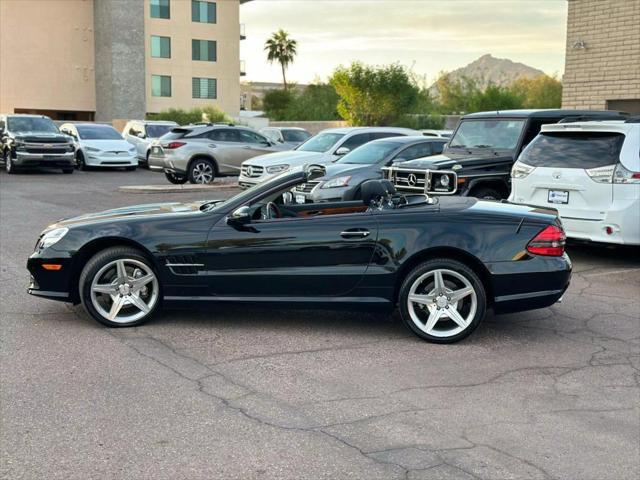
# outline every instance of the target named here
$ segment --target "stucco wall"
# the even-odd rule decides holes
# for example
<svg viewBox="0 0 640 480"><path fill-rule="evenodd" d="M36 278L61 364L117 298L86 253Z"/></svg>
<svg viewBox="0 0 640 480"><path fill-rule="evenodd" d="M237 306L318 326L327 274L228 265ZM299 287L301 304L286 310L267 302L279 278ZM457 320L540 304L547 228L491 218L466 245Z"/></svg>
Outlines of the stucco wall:
<svg viewBox="0 0 640 480"><path fill-rule="evenodd" d="M143 118L146 111L145 100L144 47L144 4L149 2L113 0L100 0L95 2L94 24L95 28L95 57L99 60L96 64L96 121L109 121L114 118Z"/></svg>
<svg viewBox="0 0 640 480"><path fill-rule="evenodd" d="M563 108L590 108L599 109L607 107L607 101L626 100L635 100L640 102L640 0L568 0L568 17L565 73L563 79ZM633 103L626 102L629 106Z"/></svg>
<svg viewBox="0 0 640 480"><path fill-rule="evenodd" d="M15 109L78 111L94 112L96 103L95 94L93 0L0 0L0 112L13 113Z"/></svg>

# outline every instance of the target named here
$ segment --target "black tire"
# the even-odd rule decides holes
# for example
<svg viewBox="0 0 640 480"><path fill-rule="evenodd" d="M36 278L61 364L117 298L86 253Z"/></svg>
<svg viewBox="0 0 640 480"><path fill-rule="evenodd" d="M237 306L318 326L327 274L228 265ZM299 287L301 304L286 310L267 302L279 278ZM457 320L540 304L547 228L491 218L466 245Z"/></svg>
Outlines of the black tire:
<svg viewBox="0 0 640 480"><path fill-rule="evenodd" d="M76 155L76 165L78 169L79 170L84 171L88 170L83 153L79 150L77 150Z"/></svg>
<svg viewBox="0 0 640 480"><path fill-rule="evenodd" d="M137 166L129 166L124 168L126 169L124 170L129 171L135 171L137 168Z"/></svg>
<svg viewBox="0 0 640 480"><path fill-rule="evenodd" d="M150 261L138 250L133 248L120 246L105 249L95 254L85 265L79 279L79 295L84 308L90 316L103 325L110 327L131 327L147 322L158 310L161 302L162 296L161 286L158 275ZM131 259L143 263L156 276L158 289L157 293L157 299L148 313L143 317L134 321L124 323L112 321L105 317L94 307L91 296L91 285L95 277L100 271L104 267L111 262L120 259Z"/></svg>
<svg viewBox="0 0 640 480"><path fill-rule="evenodd" d="M216 174L216 167L213 161L205 158L197 158L191 162L189 168L188 179L191 184L209 184L214 181Z"/></svg>
<svg viewBox="0 0 640 480"><path fill-rule="evenodd" d="M13 174L17 173L18 170L13 163L10 151L6 150L5 150L3 154L3 156L5 164L5 169L8 174Z"/></svg>
<svg viewBox="0 0 640 480"><path fill-rule="evenodd" d="M75 169L73 168L63 168L62 170L63 174L73 174Z"/></svg>
<svg viewBox="0 0 640 480"><path fill-rule="evenodd" d="M503 199L504 197L498 190L488 187L477 187L472 190L469 196L484 200L495 200L497 201Z"/></svg>
<svg viewBox="0 0 640 480"><path fill-rule="evenodd" d="M144 162L139 162L140 166L144 168L149 169L149 161L150 151L147 151Z"/></svg>
<svg viewBox="0 0 640 480"><path fill-rule="evenodd" d="M457 342L465 338L475 330L485 316L486 310L486 293L483 283L474 271L459 261L445 258L437 258L425 262L415 267L403 280L398 299L400 312L403 322L411 331L424 340L434 343L444 344ZM412 317L408 297L413 285L426 275L437 270L453 272L465 278L468 283L473 288L475 296L475 313L462 331L455 332L460 327L447 317L439 320L437 325L441 324L451 329L453 333L449 336L445 333L447 329L440 331L440 335L432 335L417 326ZM413 301L418 306L416 315L419 321L424 319L426 328L426 319L430 314L430 310L426 309L426 304L419 304ZM461 288L464 282L460 281L460 285L452 285L456 278L451 276L443 277L448 292ZM470 295L461 301L461 310L467 309L467 313L471 317L473 297ZM434 301L430 308L439 308ZM446 314L448 306L442 308L442 312ZM454 309L458 310L457 301L456 306L450 305ZM431 280L422 280L426 283Z"/></svg>
<svg viewBox="0 0 640 480"><path fill-rule="evenodd" d="M182 184L187 183L188 179L186 175L180 175L175 173L169 172L165 172L165 176L168 181L173 184Z"/></svg>

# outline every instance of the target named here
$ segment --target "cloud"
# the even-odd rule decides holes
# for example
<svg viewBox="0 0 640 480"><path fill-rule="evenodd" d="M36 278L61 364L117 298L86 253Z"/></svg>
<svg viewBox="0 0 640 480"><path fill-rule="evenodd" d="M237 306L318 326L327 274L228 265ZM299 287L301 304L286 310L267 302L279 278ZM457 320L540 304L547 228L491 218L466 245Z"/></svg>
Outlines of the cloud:
<svg viewBox="0 0 640 480"><path fill-rule="evenodd" d="M326 78L337 65L356 60L379 64L398 62L412 68L419 75L432 79L441 71L455 69L487 53L525 63L549 73L559 73L563 71L566 24L566 4L565 0L443 1L391 0L352 1L348 0L258 0L241 6L241 21L246 24L247 38L241 45L241 54L247 65L248 79L259 81L279 81L280 75L278 67L267 64L263 50L264 42L273 31L283 27L299 42L298 56L289 73L290 78L302 83L310 81L317 77Z"/></svg>

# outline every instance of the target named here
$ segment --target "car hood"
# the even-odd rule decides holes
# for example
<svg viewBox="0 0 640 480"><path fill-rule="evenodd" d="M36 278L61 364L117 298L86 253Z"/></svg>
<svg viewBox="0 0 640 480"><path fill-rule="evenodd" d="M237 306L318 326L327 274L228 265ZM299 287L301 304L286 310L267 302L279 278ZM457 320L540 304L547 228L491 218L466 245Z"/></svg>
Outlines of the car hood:
<svg viewBox="0 0 640 480"><path fill-rule="evenodd" d="M132 147L130 143L125 140L79 140L81 147L87 147L96 148L105 151L127 151Z"/></svg>
<svg viewBox="0 0 640 480"><path fill-rule="evenodd" d="M71 139L67 135L55 133L31 132L20 132L15 134L15 139L27 142L34 143L71 143Z"/></svg>
<svg viewBox="0 0 640 480"><path fill-rule="evenodd" d="M490 149L482 150L476 149L476 150L459 153L451 151L445 153L408 161L402 163L402 168L416 168L448 170L452 169L456 165L460 165L462 168L480 163L485 164L489 161L495 161L496 163L513 162L514 158L513 152L505 150L501 151L489 150Z"/></svg>
<svg viewBox="0 0 640 480"><path fill-rule="evenodd" d="M325 153L298 151L286 151L271 153L254 157L244 163L248 165L259 166L264 167L281 164L288 164L291 166L298 166L310 163L327 162L330 160L330 155Z"/></svg>
<svg viewBox="0 0 640 480"><path fill-rule="evenodd" d="M158 203L137 205L107 210L100 212L84 214L79 216L62 219L49 226L46 230L64 227L69 228L105 222L111 223L120 221L131 220L138 220L145 217L150 218L155 218L159 216L167 216L174 215L178 216L200 214L200 206L207 201L203 200L189 203Z"/></svg>

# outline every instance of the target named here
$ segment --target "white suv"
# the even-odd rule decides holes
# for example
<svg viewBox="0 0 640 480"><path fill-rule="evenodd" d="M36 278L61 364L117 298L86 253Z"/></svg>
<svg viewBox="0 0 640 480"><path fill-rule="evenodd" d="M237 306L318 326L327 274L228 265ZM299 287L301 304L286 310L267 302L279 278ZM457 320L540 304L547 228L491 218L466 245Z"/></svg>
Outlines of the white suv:
<svg viewBox="0 0 640 480"><path fill-rule="evenodd" d="M617 121L585 122L544 125L540 133L520 155L511 172L512 188L509 202L554 208L558 210L568 237L588 241L635 245L640 245L640 123Z"/></svg>

